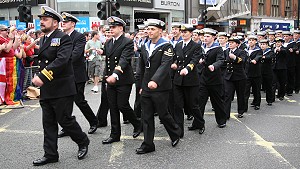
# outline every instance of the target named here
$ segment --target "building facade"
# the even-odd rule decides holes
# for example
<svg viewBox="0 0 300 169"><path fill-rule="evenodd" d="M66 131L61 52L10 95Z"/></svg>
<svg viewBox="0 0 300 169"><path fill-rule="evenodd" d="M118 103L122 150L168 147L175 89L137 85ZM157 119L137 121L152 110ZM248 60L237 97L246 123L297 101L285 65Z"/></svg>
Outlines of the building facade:
<svg viewBox="0 0 300 169"><path fill-rule="evenodd" d="M119 2L120 6L119 12L121 13L121 18L127 23L126 27L126 31L133 31L137 29L137 25L143 23L143 21L149 18L161 19L161 20L165 21L167 29L170 29L170 23L175 22L184 22L185 12L185 0L120 0L116 0ZM32 3L32 13L34 21L33 23L29 24L32 28L32 24L35 29L39 29L39 19L37 15L40 13L40 6L45 4L55 9L59 12L67 12L72 14L77 17L82 21L78 23L78 28L80 32L89 31L91 24L96 23L102 25L105 23L98 18L97 17L97 11L98 13L97 4L101 1L99 0L46 0L41 3L37 0ZM12 25L16 25L23 24L18 22L18 15L17 6L23 2L16 3L9 2L4 4L4 1L0 6L0 24Z"/></svg>

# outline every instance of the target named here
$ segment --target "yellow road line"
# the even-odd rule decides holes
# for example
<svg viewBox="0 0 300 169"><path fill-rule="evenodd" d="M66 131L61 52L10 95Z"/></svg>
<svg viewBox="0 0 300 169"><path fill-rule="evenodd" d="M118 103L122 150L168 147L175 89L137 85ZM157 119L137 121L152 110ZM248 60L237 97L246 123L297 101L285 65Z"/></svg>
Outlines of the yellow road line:
<svg viewBox="0 0 300 169"><path fill-rule="evenodd" d="M273 148L274 144L275 143L269 142L265 140L257 133L251 129L246 125L244 124L238 119L234 116L233 115L230 117L236 120L245 126L250 132L253 136L255 140L255 144L256 144L263 147L264 148L272 154L279 159L279 161L283 163L289 167L293 169L296 169L296 167L295 167L291 164L277 151Z"/></svg>

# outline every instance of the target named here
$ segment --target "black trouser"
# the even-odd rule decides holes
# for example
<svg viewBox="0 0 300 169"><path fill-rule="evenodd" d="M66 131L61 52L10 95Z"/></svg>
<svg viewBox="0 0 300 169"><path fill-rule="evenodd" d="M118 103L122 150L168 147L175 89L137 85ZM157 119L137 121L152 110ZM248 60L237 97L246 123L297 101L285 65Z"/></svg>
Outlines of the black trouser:
<svg viewBox="0 0 300 169"><path fill-rule="evenodd" d="M300 64L298 63L296 64L295 73L295 91L299 92L300 88ZM300 55L299 55L296 57L300 57Z"/></svg>
<svg viewBox="0 0 300 169"><path fill-rule="evenodd" d="M243 112L247 112L248 110L248 99L249 101L251 87L252 87L253 97L254 97L253 102L252 102L254 106L260 106L261 102L261 95L260 91L261 83L261 77L250 77L252 78L248 78L246 83L245 94L245 111Z"/></svg>
<svg viewBox="0 0 300 169"><path fill-rule="evenodd" d="M97 112L97 118L100 126L101 125L107 125L107 116L109 108L107 96L107 91L106 87L107 83L103 81L102 80L101 87L101 102Z"/></svg>
<svg viewBox="0 0 300 169"><path fill-rule="evenodd" d="M141 118L141 110L142 112L141 107L141 97L139 91L140 93L141 86L139 84L141 83L135 83L136 85L136 94L134 106L134 111L137 117L140 118Z"/></svg>
<svg viewBox="0 0 300 169"><path fill-rule="evenodd" d="M285 95L286 89L287 73L287 70L285 69L275 69L274 72L273 89L273 95L275 96L275 94L277 88L278 90L277 96L278 98L282 97L282 99ZM275 101L275 98L274 96L274 99L273 101Z"/></svg>
<svg viewBox="0 0 300 169"><path fill-rule="evenodd" d="M218 85L205 85L201 83L200 82L199 89L199 93L198 91L199 97L199 106L202 117L204 117L205 106L206 106L208 99L209 96L211 101L212 106L215 110L215 117L217 124L222 125L222 124L226 124L226 115L224 106L223 93L222 88L223 90L223 86L222 84Z"/></svg>
<svg viewBox="0 0 300 169"><path fill-rule="evenodd" d="M294 89L295 89L295 79L296 67L288 67L287 72L287 82L286 93L288 94L292 94Z"/></svg>
<svg viewBox="0 0 300 169"><path fill-rule="evenodd" d="M235 90L237 94L237 98L238 114L243 114L245 110L245 93L246 79L241 80L233 81L225 80L225 111L228 119L229 118L230 118L231 107L232 99L234 96Z"/></svg>
<svg viewBox="0 0 300 169"><path fill-rule="evenodd" d="M274 97L272 89L273 77L273 72L272 70L270 74L262 74L262 78L264 82L264 88L265 86L264 90L266 91L266 99L267 103L272 103L275 97Z"/></svg>
<svg viewBox="0 0 300 169"><path fill-rule="evenodd" d="M57 149L58 149L57 143L58 129L58 124L69 134L72 140L80 146L88 144L89 140L86 134L82 130L75 118L75 116L72 116L74 96L70 96L66 97L58 98L54 99L40 100L40 104L42 109L43 116L42 117L44 133L44 145L43 145L45 153L44 157L51 158L58 158L58 153Z"/></svg>
<svg viewBox="0 0 300 169"><path fill-rule="evenodd" d="M173 88L174 84L173 86L173 79L172 82L172 88L169 92L168 103L167 102L168 108L169 113L173 116L171 117L173 117L175 109L174 96L174 92Z"/></svg>
<svg viewBox="0 0 300 169"><path fill-rule="evenodd" d="M172 141L178 139L181 133L181 129L180 128L176 123L169 112L168 111L168 105L169 91L155 92L151 92L143 91L141 97L142 115L144 136L144 140L142 144L142 147L153 148L155 147L154 142L153 144L155 129L154 116L154 112L157 112L160 119Z"/></svg>
<svg viewBox="0 0 300 169"><path fill-rule="evenodd" d="M137 118L134 112L129 103L129 99L132 87L131 83L128 85L122 85L118 86L114 85L108 85L107 88L107 95L109 104L111 120L111 132L110 137L115 138L120 138L121 134L120 115L120 111L127 117L129 121L134 127L135 131L139 130L140 125L140 121Z"/></svg>
<svg viewBox="0 0 300 169"><path fill-rule="evenodd" d="M77 91L77 93L74 98L75 103L79 108L85 117L88 121L90 125L91 126L95 126L99 123L98 122L97 118L90 107L88 103L85 99L84 92L85 86L85 82L81 82L83 83L76 83Z"/></svg>
<svg viewBox="0 0 300 169"><path fill-rule="evenodd" d="M197 127L195 128L200 128L204 127L205 122L199 108L199 101L198 96L199 86L182 86L174 85L174 93L175 107L174 116L173 116L176 123L178 124L182 131L182 137L184 133L184 114L183 110L186 106L191 112L194 117L194 120L192 126Z"/></svg>

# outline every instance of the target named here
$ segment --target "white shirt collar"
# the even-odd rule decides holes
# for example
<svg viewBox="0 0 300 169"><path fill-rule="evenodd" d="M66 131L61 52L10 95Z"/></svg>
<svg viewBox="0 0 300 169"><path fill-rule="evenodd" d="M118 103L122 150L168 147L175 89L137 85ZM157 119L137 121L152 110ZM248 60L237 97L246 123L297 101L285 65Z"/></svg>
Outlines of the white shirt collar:
<svg viewBox="0 0 300 169"><path fill-rule="evenodd" d="M74 31L75 29L72 30L72 31L67 34L70 36L71 36L71 35Z"/></svg>
<svg viewBox="0 0 300 169"><path fill-rule="evenodd" d="M45 35L48 39L55 30L54 30L52 31L47 35Z"/></svg>
<svg viewBox="0 0 300 169"><path fill-rule="evenodd" d="M115 38L114 36L113 38L113 42L114 42L119 39L122 35L121 33L119 36Z"/></svg>
<svg viewBox="0 0 300 169"><path fill-rule="evenodd" d="M190 43L191 39L187 42L184 42L184 40L182 45L184 45L182 47L186 46ZM186 45L185 46L185 44L186 44Z"/></svg>

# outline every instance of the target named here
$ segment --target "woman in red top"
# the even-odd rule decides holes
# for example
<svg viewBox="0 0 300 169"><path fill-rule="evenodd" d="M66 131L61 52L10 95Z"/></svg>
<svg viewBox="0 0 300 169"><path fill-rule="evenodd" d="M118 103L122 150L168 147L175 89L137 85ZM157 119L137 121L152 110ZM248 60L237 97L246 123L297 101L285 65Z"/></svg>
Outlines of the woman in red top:
<svg viewBox="0 0 300 169"><path fill-rule="evenodd" d="M23 43L24 45L24 49L26 54L26 58L24 59L24 63L23 61L25 67L29 67L32 66L33 61L34 49L38 49L39 47L40 46L36 45L38 43L39 39L39 38L35 40L32 43L31 39L33 39L29 36L25 34L23 34L21 38L22 45Z"/></svg>

